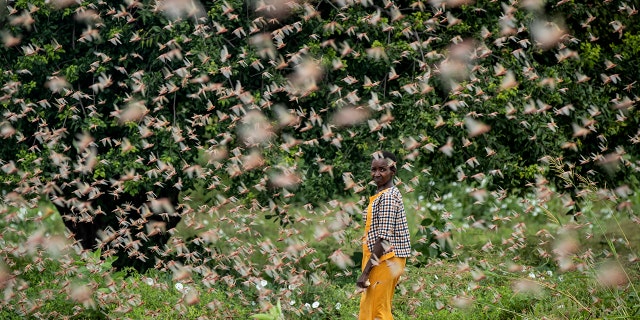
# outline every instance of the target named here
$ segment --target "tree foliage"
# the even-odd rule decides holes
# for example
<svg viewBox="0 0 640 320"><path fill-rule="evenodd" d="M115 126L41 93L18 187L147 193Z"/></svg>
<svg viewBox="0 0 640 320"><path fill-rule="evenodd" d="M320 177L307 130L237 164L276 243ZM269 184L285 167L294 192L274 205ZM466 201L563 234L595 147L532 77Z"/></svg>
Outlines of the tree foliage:
<svg viewBox="0 0 640 320"><path fill-rule="evenodd" d="M611 199L624 194L619 187L637 185L639 126L636 68L640 36L635 6L625 1L562 1L555 3L540 1L327 1L122 1L16 1L0 5L2 23L0 121L3 201L9 205L34 206L44 200L53 202L86 249L103 248L104 254L117 254L124 265L151 264L181 218L199 212L211 213L238 207L263 211L283 224L293 222L286 211L291 203L321 204L336 198L367 194L369 155L379 149L391 149L402 158L398 181L405 192L429 192L431 182L466 181L475 188L471 191L478 202L535 185L542 188L549 179L573 198L594 187L615 190ZM560 158L563 175L549 168L548 163ZM191 208L189 200L200 195L205 205Z"/></svg>

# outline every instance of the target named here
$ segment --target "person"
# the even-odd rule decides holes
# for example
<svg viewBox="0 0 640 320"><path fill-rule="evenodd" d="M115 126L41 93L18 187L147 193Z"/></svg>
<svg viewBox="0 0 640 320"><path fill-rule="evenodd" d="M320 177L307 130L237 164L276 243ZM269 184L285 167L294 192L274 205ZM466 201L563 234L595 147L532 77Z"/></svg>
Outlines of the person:
<svg viewBox="0 0 640 320"><path fill-rule="evenodd" d="M355 285L363 291L360 304L359 320L382 320L393 319L391 308L392 300L395 288L405 268L406 260L411 254L410 236L402 196L399 190L394 184L393 180L397 170L397 160L394 154L387 151L375 152L371 164L371 176L377 187L376 194L370 197L368 207L363 213L365 221L365 230L363 240L363 249L362 272Z"/></svg>

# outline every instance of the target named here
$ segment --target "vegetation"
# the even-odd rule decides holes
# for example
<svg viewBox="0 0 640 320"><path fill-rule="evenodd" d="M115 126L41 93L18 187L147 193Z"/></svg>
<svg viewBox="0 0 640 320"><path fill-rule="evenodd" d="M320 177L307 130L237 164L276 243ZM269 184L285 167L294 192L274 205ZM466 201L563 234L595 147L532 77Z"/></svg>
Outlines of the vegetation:
<svg viewBox="0 0 640 320"><path fill-rule="evenodd" d="M2 239L3 263L0 274L5 294L0 313L3 319L30 317L37 318L65 317L84 318L238 318L277 319L278 314L287 319L333 319L352 318L358 311L359 296L355 292L356 267L350 256L359 250L357 242L345 241L339 246L331 235L318 242L322 236L313 226L331 225L329 218L302 210L299 218L310 227L286 227L282 229L265 218L255 218L254 229L260 230L261 235L237 233L241 250L254 252L236 252L223 241L200 247L202 258L210 257L208 262L180 263L178 258L171 269L161 270L152 269L140 274L131 268L120 271L112 270L113 259L99 259L100 253L84 251L68 237L60 236L64 226L59 216L25 209L12 212L1 222L5 235ZM533 194L490 201L497 218L484 221L472 221L464 213L468 186L452 185L439 202L424 201L411 197L404 200L408 206L425 205L417 211L425 215L444 215L455 251L452 256L426 259L417 255L409 264L394 299L394 313L398 319L425 318L448 319L633 318L639 315L637 288L640 279L638 218L633 213L640 205L640 198L634 196L624 214L618 214L613 202L594 198L589 200L580 222L572 222L569 216L550 214L563 208L559 198L541 204ZM221 227L228 233L252 214L240 211ZM188 237L190 228L181 224L175 236ZM296 234L280 242L269 234ZM360 230L354 229L346 231L345 239L356 238ZM308 245L297 256L293 246ZM202 217L200 223L213 223L212 217ZM412 223L412 233L417 232L418 224ZM249 261L242 265L238 256ZM410 216L415 223L421 216ZM347 256L341 258L336 252L342 252Z"/></svg>
<svg viewBox="0 0 640 320"><path fill-rule="evenodd" d="M350 294L360 257L361 213L370 192L367 165L374 150L389 149L401 156L396 183L405 194L415 252L399 295L398 318L431 315L446 318L631 317L638 316L636 228L639 122L636 72L640 33L635 4L629 1L503 1L433 0L429 1L277 0L244 1L152 0L135 1L0 0L0 156L1 232L0 289L4 290L3 317L130 317L168 316L245 318L250 316L316 318L349 317L357 308L357 298Z"/></svg>

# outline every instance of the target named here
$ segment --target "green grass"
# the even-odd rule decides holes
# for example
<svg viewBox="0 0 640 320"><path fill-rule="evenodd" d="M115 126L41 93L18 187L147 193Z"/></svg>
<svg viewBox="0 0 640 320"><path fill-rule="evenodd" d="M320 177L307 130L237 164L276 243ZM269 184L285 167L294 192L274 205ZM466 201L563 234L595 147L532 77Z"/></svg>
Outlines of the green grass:
<svg viewBox="0 0 640 320"><path fill-rule="evenodd" d="M168 247L175 262L141 274L133 270L114 271L111 267L112 259L99 259L99 254L84 252L71 245L59 216L43 214L47 206L30 210L9 208L0 223L4 231L1 235L0 289L4 294L0 302L0 319L45 318L102 319L120 318L141 319L249 319L252 315L267 314L280 302L284 319L353 319L358 312L359 296L354 294L354 282L358 275L357 255L362 228L357 212L348 208L358 198L315 208L290 206L287 212L295 223L284 227L263 218L264 213L231 207L212 213L195 211L179 225ZM584 200L583 215L573 223L559 200L538 201L532 197L519 198L513 197L474 206L468 203L468 191L459 186L439 197L427 200L411 195L404 197L414 235L422 218L438 215L445 220L454 251L452 256L442 259L415 257L410 260L394 299L395 319L630 319L640 317L638 290L640 279L638 219L633 213L640 203L637 196L629 198L631 211L616 211L616 204L595 197ZM329 258L337 249L354 259L354 264L343 270ZM198 253L197 259L189 262L175 254L178 247ZM214 230L216 235L207 242L192 242L200 234ZM565 260L561 260L563 250L567 251Z"/></svg>

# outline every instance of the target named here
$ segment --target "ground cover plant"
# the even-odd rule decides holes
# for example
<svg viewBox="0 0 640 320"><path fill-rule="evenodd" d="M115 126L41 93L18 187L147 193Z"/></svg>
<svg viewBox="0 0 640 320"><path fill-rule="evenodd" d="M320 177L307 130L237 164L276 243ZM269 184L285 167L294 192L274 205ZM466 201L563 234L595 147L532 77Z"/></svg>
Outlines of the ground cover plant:
<svg viewBox="0 0 640 320"><path fill-rule="evenodd" d="M4 295L2 318L47 317L100 318L248 318L255 315L266 315L277 309L284 319L349 319L357 315L359 296L354 293L357 270L354 255L359 249L353 240L359 236L358 222L353 220L342 241L319 231L338 222L339 208L326 215L299 208L298 219L306 221L308 228L279 227L263 217L255 220L253 233L235 233L240 247L233 247L233 241L190 246L201 261L188 262L180 257L180 247L189 243L170 243L176 261L173 268L139 273L133 269L115 270L112 265L113 259L100 259L100 254L84 250L72 241L58 215L23 209L11 211L8 219L3 220L4 235L2 240L4 263L2 269ZM637 283L640 277L638 229L640 221L633 213L640 203L637 196L629 197L629 206L620 212L611 201L594 196L585 206L584 214L575 222L564 214L562 201L556 198L541 203L534 193L524 197L509 196L500 201L491 200L493 214L470 219L462 203L469 198L467 185L455 185L434 200L409 197L407 204L418 208L412 216L412 233L419 233L419 220L424 216L442 215L447 224L444 230L453 248L452 252L439 257L418 256L412 260L397 290L394 314L399 319L426 318L447 319L632 318L638 315ZM244 228L240 221L251 216L250 212L237 212L218 233L227 233ZM188 239L192 231L182 224L176 231L176 238ZM193 223L212 224L214 217L203 216ZM304 246L299 256L288 256L294 253L292 246ZM288 269L298 274L297 278L278 274ZM257 248L254 252L240 252L253 245ZM508 213L498 216L500 210Z"/></svg>
<svg viewBox="0 0 640 320"><path fill-rule="evenodd" d="M361 213L371 190L367 173L371 154L383 148L396 152L400 160L396 183L405 196L411 219L414 254L398 296L397 317L486 318L578 318L637 317L637 213L639 121L636 71L640 37L636 4L631 1L466 1L238 0L50 1L0 0L0 215L2 219L0 275L3 317L144 318L148 317L269 318L350 318L357 310L357 298L351 291L360 259Z"/></svg>

